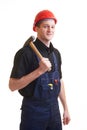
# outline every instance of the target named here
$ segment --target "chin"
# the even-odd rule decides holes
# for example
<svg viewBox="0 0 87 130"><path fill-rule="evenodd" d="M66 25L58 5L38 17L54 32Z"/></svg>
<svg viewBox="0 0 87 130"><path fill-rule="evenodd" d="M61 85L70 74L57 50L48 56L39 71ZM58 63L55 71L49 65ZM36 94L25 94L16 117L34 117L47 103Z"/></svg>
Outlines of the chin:
<svg viewBox="0 0 87 130"><path fill-rule="evenodd" d="M48 37L47 39L48 41L52 40L53 37Z"/></svg>
<svg viewBox="0 0 87 130"><path fill-rule="evenodd" d="M47 35L47 39L51 40L53 37L53 35Z"/></svg>

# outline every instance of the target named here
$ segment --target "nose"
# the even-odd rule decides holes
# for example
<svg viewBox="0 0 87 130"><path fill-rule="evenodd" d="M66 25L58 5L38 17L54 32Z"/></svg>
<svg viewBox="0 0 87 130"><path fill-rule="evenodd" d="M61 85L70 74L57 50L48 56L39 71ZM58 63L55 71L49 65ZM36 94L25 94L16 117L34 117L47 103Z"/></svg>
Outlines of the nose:
<svg viewBox="0 0 87 130"><path fill-rule="evenodd" d="M48 31L51 31L52 30L51 26L48 26Z"/></svg>

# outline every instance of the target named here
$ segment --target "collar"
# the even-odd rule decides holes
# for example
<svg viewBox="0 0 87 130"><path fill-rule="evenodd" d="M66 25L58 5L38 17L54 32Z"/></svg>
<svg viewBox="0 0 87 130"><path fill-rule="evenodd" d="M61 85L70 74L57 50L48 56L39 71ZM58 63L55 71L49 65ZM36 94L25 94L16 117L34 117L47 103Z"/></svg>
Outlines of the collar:
<svg viewBox="0 0 87 130"><path fill-rule="evenodd" d="M40 49L42 51L47 51L49 53L53 52L54 48L51 42L50 43L50 47L48 47L42 42L37 38L36 39L34 43L38 49Z"/></svg>

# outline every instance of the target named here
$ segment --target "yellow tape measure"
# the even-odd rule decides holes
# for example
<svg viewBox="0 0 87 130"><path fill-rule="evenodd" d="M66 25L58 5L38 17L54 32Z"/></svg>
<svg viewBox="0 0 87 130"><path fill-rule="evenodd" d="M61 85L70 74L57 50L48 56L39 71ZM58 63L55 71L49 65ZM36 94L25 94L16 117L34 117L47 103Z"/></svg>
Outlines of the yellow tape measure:
<svg viewBox="0 0 87 130"><path fill-rule="evenodd" d="M51 89L52 90L53 89L53 85L54 84L50 83L48 85Z"/></svg>

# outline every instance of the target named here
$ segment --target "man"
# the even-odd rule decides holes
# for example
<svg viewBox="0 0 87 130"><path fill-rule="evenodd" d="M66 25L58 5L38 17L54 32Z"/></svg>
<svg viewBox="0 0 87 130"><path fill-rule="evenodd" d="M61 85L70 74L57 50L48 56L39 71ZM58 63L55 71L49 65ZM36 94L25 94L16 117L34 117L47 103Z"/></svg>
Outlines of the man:
<svg viewBox="0 0 87 130"><path fill-rule="evenodd" d="M51 39L53 38L57 21L56 17L54 15L51 11L47 10L42 10L36 15L33 26L33 30L37 33L37 37L34 43L37 48L40 52L42 54L43 58L40 60L29 46L27 43L28 42L27 40L25 44L16 54L14 60L14 65L11 74L9 82L9 87L12 91L17 90L18 90L21 95L23 96L23 100L21 110L22 110L21 117L20 130L62 130L61 116L60 113L58 99L59 98L63 106L64 111L63 116L63 124L65 125L69 123L70 119L65 93L62 77L61 66L61 56L59 51L52 46Z"/></svg>

